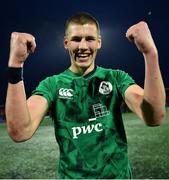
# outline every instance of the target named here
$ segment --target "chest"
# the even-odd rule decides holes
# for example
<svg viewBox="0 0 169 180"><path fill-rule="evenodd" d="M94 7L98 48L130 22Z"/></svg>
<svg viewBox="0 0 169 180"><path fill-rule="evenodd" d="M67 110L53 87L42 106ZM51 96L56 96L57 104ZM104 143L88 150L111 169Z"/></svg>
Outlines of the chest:
<svg viewBox="0 0 169 180"><path fill-rule="evenodd" d="M115 118L117 113L120 117L120 111L121 97L119 93L115 82L107 79L95 78L88 80L79 78L66 83L62 81L59 82L57 87L55 107L55 125L58 130L56 135L59 137L63 135L65 137L69 137L71 134L71 138L76 139L80 137L85 137L93 135L98 135L104 132L112 132L115 127L114 120L114 116Z"/></svg>
<svg viewBox="0 0 169 180"><path fill-rule="evenodd" d="M105 116L111 113L115 107L119 106L121 102L121 99L115 82L111 80L107 79L95 78L89 79L80 78L76 78L68 82L60 81L58 84L56 92L56 100L55 104L57 113L57 119L68 117L71 119L76 119L76 121L82 121L85 119L91 119Z"/></svg>

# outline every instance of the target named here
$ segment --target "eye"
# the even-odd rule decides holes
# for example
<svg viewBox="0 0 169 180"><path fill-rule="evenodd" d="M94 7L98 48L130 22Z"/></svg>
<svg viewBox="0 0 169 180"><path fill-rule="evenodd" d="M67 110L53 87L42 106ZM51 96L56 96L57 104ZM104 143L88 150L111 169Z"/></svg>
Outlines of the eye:
<svg viewBox="0 0 169 180"><path fill-rule="evenodd" d="M71 38L71 41L78 42L82 41L81 40L81 37L75 36Z"/></svg>
<svg viewBox="0 0 169 180"><path fill-rule="evenodd" d="M87 38L86 36L86 41L95 41L97 39L95 37L89 36Z"/></svg>

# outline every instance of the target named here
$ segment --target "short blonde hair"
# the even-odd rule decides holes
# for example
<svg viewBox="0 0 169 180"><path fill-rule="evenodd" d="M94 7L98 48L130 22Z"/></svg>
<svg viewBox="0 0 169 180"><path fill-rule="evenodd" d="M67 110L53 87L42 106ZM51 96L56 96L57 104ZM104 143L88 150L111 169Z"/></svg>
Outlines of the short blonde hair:
<svg viewBox="0 0 169 180"><path fill-rule="evenodd" d="M90 14L86 12L80 12L76 14L71 17L66 21L65 28L65 35L69 34L68 33L68 28L70 24L78 24L82 25L87 24L95 24L97 29L98 35L100 35L100 29L98 21Z"/></svg>

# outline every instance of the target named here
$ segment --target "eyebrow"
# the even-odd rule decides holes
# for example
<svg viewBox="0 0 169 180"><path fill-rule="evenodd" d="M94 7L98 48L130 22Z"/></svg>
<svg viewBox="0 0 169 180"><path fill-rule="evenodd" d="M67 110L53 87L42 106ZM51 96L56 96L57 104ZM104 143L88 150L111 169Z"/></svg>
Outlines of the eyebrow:
<svg viewBox="0 0 169 180"><path fill-rule="evenodd" d="M81 40L83 38L80 36L73 36L69 39L74 40ZM86 36L85 39L89 39L94 40L97 38L93 36Z"/></svg>
<svg viewBox="0 0 169 180"><path fill-rule="evenodd" d="M77 36L73 36L69 39L74 40L79 40L83 37Z"/></svg>

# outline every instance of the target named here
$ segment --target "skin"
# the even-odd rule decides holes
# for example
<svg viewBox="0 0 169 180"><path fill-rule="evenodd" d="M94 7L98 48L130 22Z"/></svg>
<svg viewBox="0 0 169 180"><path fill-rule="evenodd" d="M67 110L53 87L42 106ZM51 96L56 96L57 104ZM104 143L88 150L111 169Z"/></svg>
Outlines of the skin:
<svg viewBox="0 0 169 180"><path fill-rule="evenodd" d="M147 24L144 22L139 22L139 23L132 26L127 30L126 35L126 37L130 40L128 41L134 42L139 51L143 54L144 59L145 63L145 74L144 89L141 88L137 85L130 86L126 91L125 96L125 100L130 109L138 115L147 125L152 126L160 125L164 121L165 117L165 100L166 98L164 86L161 75L158 59L158 54L157 49L152 38L150 31Z"/></svg>
<svg viewBox="0 0 169 180"><path fill-rule="evenodd" d="M73 24L68 27L68 34L64 39L64 44L65 48L69 51L71 62L70 70L71 70L76 73L83 75L87 74L94 69L96 54L97 54L97 50L101 48L101 36L97 33L97 29L95 25L93 24L87 24L81 25Z"/></svg>
<svg viewBox="0 0 169 180"><path fill-rule="evenodd" d="M145 80L144 89L137 85L133 85L127 88L125 92L125 101L129 108L139 116L147 125L152 126L160 125L165 120L165 92L158 61L158 53L147 24L144 22L140 22L132 26L127 31L126 36L130 42L134 42L138 49L143 55L145 63ZM41 121L45 115L48 109L47 101L44 97L36 95L31 96L27 101L23 81L21 81L16 84L12 84L8 83L8 86L6 102L6 115L8 132L12 139L17 142L24 141L30 139L37 129ZM101 48L101 38L97 31L95 24L86 24L82 25L72 24L68 28L68 33L64 39L64 47L69 51L71 62L70 70L83 76L91 72L94 68L97 50ZM36 47L35 39L31 34L13 32L11 36L11 46L8 67L22 67L27 58L30 53L33 53Z"/></svg>

